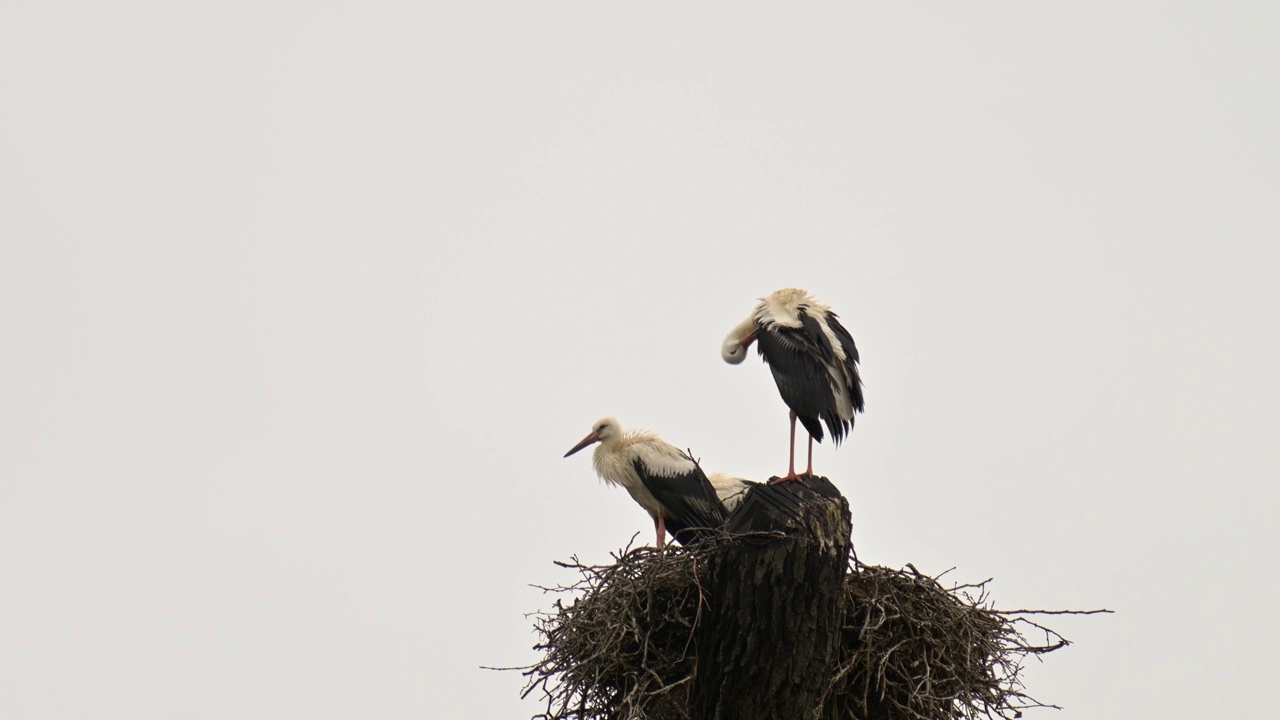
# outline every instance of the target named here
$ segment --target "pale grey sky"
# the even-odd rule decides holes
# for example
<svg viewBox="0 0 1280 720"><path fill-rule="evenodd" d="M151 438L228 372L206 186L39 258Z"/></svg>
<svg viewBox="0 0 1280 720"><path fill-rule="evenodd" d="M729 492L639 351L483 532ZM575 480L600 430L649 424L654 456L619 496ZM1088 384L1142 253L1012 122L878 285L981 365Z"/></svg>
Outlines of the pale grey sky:
<svg viewBox="0 0 1280 720"><path fill-rule="evenodd" d="M694 449L706 467L762 478L785 469L786 413L763 364L724 365L718 344L758 297L784 285L804 286L840 312L863 353L868 410L844 448L818 447L816 465L850 497L861 558L977 580L991 576L1000 607L1113 607L1118 615L1053 622L1077 644L1029 670L1030 692L1067 708L1056 718L1264 718L1278 663L1277 452L1280 146L1280 4L1131 2L801 5L536 3L4 3L0 13L0 718L522 718L538 709L516 697L523 678L477 668L531 662L529 613L550 603L526 584L557 580L554 558L600 559L651 525L625 493L596 482L587 457L560 458L604 414Z"/></svg>

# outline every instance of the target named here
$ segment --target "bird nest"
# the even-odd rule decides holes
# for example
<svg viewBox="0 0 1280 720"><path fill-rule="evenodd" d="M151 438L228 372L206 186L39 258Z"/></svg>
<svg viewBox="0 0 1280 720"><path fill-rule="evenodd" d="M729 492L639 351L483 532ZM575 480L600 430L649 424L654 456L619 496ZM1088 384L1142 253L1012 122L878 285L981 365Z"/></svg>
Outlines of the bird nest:
<svg viewBox="0 0 1280 720"><path fill-rule="evenodd" d="M1057 707L1040 703L1025 692L1019 675L1025 658L1066 647L1067 639L1031 619L1045 611L1000 611L989 607L986 582L944 587L937 578L919 572L864 565L852 556L844 581L845 604L838 662L823 700L821 717L828 720L982 718L1017 718L1028 707ZM700 577L714 548L702 545L657 552L649 548L623 550L611 564L556 563L575 572L577 578L565 585L541 588L557 596L551 611L534 614L542 660L522 670L529 679L522 695L540 697L547 706L533 720L672 720L689 718L690 693L696 666L694 635L706 602Z"/></svg>

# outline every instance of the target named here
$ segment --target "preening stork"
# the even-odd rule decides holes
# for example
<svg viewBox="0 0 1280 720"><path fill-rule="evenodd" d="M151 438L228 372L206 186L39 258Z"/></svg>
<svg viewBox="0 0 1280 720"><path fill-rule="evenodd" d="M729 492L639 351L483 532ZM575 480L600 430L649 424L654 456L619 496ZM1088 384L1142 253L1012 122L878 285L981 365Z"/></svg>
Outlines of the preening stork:
<svg viewBox="0 0 1280 720"><path fill-rule="evenodd" d="M563 456L568 457L594 443L599 443L593 454L593 464L598 475L607 483L621 486L653 517L657 539L656 548L663 549L667 532L682 543L698 538L698 528L721 528L727 519L725 508L717 496L717 492L699 466L689 455L652 433L644 431L626 432L615 418L604 418L594 424L591 432Z"/></svg>
<svg viewBox="0 0 1280 720"><path fill-rule="evenodd" d="M758 351L770 368L782 398L790 409L790 450L788 474L779 481L795 480L798 476L794 467L795 426L797 417L809 433L808 465L804 475L813 475L812 460L813 440L823 441L823 422L837 445L852 430L855 412L863 412L864 404L858 368L859 356L853 339L832 310L801 289L784 288L762 299L747 319L735 326L722 344L722 358L730 364L739 364L745 359L747 347L758 341Z"/></svg>

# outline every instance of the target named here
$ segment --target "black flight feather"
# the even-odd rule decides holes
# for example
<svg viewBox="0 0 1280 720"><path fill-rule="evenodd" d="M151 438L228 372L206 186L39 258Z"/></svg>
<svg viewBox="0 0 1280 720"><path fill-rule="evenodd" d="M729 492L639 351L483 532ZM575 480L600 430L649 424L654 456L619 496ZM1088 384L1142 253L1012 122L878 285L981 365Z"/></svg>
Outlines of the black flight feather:
<svg viewBox="0 0 1280 720"><path fill-rule="evenodd" d="M637 474L645 486L667 511L664 522L668 531L682 544L697 539L699 534L696 529L721 529L727 520L727 514L714 489L699 466L695 462L690 472L672 477L662 476L652 472L638 457L633 463Z"/></svg>

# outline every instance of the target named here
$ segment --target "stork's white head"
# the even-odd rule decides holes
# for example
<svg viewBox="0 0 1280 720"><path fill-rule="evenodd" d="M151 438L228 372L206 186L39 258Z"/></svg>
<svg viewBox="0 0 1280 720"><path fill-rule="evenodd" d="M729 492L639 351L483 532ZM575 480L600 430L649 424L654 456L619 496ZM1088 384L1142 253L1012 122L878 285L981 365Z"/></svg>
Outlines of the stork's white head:
<svg viewBox="0 0 1280 720"><path fill-rule="evenodd" d="M730 364L740 364L745 358L749 347L755 341L757 328L754 315L738 325L727 335L722 344L721 354L724 361Z"/></svg>
<svg viewBox="0 0 1280 720"><path fill-rule="evenodd" d="M563 456L568 457L588 446L597 442L601 442L607 445L612 444L623 436L623 431L619 422L615 418L607 417L597 421L593 426L592 431Z"/></svg>

